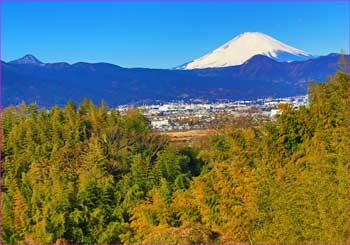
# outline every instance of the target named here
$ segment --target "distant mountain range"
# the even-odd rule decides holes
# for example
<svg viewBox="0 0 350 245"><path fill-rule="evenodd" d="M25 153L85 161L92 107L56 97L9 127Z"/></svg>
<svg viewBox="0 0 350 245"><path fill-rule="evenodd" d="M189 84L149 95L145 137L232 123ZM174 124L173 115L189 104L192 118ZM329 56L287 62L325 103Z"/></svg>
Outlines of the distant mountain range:
<svg viewBox="0 0 350 245"><path fill-rule="evenodd" d="M252 99L271 96L276 97L303 94L307 93L308 80L324 81L327 75L333 74L336 70L340 55L335 53L302 61L286 62L279 62L265 55L255 55L240 65L226 67L182 70L168 69L126 68L106 63L86 63L82 62L70 64L64 62L56 63L43 63L32 55L27 55L20 59L14 61L1 63L2 75L2 102L4 107L10 104L19 104L22 100L28 103L35 102L40 106L50 107L55 104L64 105L69 98L78 102L87 97L98 103L102 98L111 106L129 103L148 103L162 101L200 99L212 100L225 99Z"/></svg>
<svg viewBox="0 0 350 245"><path fill-rule="evenodd" d="M198 69L218 67L224 67L240 65L247 61L255 55L261 54L280 62L287 61L285 62L306 60L314 57L304 51L303 51L290 46L283 43L265 34L257 32L246 32L241 34L208 54L191 62L188 62L176 68L177 69Z"/></svg>

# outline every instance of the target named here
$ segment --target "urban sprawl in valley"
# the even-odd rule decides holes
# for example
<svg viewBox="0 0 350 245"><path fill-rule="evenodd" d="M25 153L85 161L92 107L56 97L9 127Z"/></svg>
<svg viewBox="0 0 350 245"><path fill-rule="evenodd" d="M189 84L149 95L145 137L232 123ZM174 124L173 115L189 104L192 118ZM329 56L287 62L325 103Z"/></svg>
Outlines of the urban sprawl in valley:
<svg viewBox="0 0 350 245"><path fill-rule="evenodd" d="M204 129L209 128L213 125L217 125L218 121L226 117L235 118L249 116L261 121L266 121L273 120L280 112L278 105L281 104L290 104L294 107L305 106L308 104L308 95L300 95L302 96L297 96L282 98L268 98L253 100L246 100L230 101L210 103L198 100L191 102L185 102L181 101L138 106L132 105L122 105L116 108L122 114L127 110L133 108L137 108L141 110L145 116L149 119L154 130L166 132L167 131L182 131L198 129Z"/></svg>

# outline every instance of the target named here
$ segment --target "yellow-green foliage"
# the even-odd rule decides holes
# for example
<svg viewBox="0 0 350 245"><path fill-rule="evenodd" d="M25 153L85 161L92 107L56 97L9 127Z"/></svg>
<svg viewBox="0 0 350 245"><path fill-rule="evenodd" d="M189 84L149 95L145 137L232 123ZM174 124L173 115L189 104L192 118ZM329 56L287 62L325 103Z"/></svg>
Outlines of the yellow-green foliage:
<svg viewBox="0 0 350 245"><path fill-rule="evenodd" d="M85 99L78 107L70 100L65 108L53 107L49 111L30 105L10 106L3 111L2 131L3 139L2 146L3 176L2 210L3 243L165 243L169 244L190 243L305 243L343 244L348 243L349 179L349 74L338 72L324 83L310 83L310 106L295 109L288 105L281 105L282 113L274 123L237 129L231 126L224 127L211 137L206 148L200 149L170 144L166 137L151 132L148 122L137 109L129 111L123 116L114 110L109 110L103 101L99 107Z"/></svg>
<svg viewBox="0 0 350 245"><path fill-rule="evenodd" d="M164 231L174 231L190 224L198 224L212 232L212 242L223 243L346 243L348 236L348 208L350 204L348 196L349 138L348 124L349 92L349 74L338 72L325 83L312 83L310 90L310 106L294 109L288 105L281 105L282 114L275 123L270 123L256 128L240 129L226 127L220 132L212 136L208 150L200 154L208 163L199 176L193 178L188 189L175 190L170 201L159 199L159 191L150 196L147 202L135 207L132 211L131 225L135 239L126 242L150 242L150 237L158 241L170 243L179 243L176 238L170 239ZM169 217L175 217L176 222L168 223ZM163 240L159 240L159 234L164 234ZM200 242L209 242L203 238Z"/></svg>

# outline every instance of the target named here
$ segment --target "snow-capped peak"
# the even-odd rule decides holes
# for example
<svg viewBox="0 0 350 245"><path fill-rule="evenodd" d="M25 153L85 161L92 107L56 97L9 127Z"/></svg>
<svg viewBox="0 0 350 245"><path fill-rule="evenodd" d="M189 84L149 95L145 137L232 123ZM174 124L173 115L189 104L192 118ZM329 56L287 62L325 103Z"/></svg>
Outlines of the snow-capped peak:
<svg viewBox="0 0 350 245"><path fill-rule="evenodd" d="M35 65L44 64L34 56L29 54L28 54L24 56L23 57L9 62L9 63L14 64L28 64Z"/></svg>
<svg viewBox="0 0 350 245"><path fill-rule="evenodd" d="M311 58L311 55L303 51L290 46L283 43L265 34L257 32L245 32L235 37L235 38L216 49L210 53L200 58L185 64L180 68L186 69L190 69L214 67L222 67L238 65L242 64L255 55L261 54L269 57L277 61L287 61L302 60Z"/></svg>

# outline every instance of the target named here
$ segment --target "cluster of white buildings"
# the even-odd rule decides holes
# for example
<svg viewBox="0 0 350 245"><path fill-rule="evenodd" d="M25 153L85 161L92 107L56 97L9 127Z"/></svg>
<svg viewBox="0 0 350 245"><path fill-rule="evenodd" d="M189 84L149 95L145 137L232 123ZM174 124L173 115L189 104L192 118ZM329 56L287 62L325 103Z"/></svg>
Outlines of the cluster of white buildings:
<svg viewBox="0 0 350 245"><path fill-rule="evenodd" d="M182 101L176 102L137 106L140 110L141 109L146 117L151 121L151 125L154 129L162 131L185 130L201 128L208 124L212 120L220 118L221 114L229 115L233 117L251 114L257 114L272 118L281 113L277 105L287 103L296 108L300 106L306 106L309 101L307 94L302 96L298 96L282 98L266 98L254 100L244 100L223 102L207 103L186 103ZM131 108L135 108L136 106L126 105L122 105L116 109L122 113Z"/></svg>

